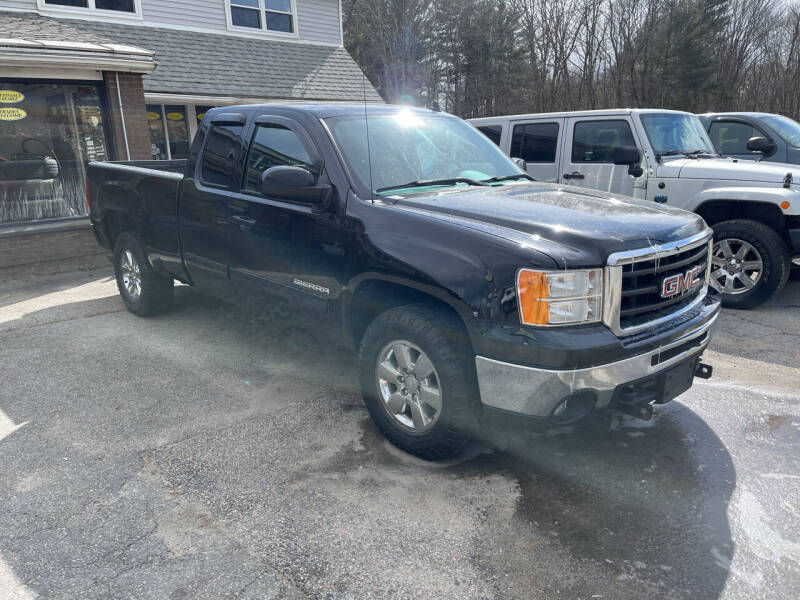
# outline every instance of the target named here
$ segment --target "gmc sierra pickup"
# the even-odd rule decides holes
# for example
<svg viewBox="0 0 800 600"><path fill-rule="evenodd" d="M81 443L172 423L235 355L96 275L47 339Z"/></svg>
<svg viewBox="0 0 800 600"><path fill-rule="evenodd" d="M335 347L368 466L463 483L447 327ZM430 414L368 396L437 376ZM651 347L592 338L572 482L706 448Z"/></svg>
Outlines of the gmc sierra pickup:
<svg viewBox="0 0 800 600"><path fill-rule="evenodd" d="M530 417L532 422L559 425L577 422L596 410L618 409L647 419L653 403L664 403L690 388L695 375L708 377L712 369L699 361L720 308L718 296L708 290L712 231L697 214L589 190L535 182L478 131L460 119L437 112L387 106L260 106L214 108L203 118L186 163L91 163L86 184L92 224L98 242L111 252L122 300L133 313L146 317L168 307L175 279L255 309L287 301L298 321L336 325L357 347L361 388L372 419L395 445L430 460L454 454L490 413Z"/></svg>

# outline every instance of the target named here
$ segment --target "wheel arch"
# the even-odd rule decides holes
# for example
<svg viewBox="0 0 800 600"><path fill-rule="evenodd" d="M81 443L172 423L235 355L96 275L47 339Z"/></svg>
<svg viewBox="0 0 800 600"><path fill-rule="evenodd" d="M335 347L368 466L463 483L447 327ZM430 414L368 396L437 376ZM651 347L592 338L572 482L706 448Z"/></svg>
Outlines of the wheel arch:
<svg viewBox="0 0 800 600"><path fill-rule="evenodd" d="M771 228L783 236L786 228L786 218L778 206L772 202L762 201L750 201L718 199L704 201L695 210L706 222L710 226L729 220L742 219L757 221Z"/></svg>
<svg viewBox="0 0 800 600"><path fill-rule="evenodd" d="M387 310L408 304L421 303L429 304L436 307L452 317L471 346L471 341L466 319L470 318L467 307L446 290L398 278L373 275L364 277L352 283L352 291L344 297L343 326L354 346L358 347L365 331L370 323L379 315Z"/></svg>

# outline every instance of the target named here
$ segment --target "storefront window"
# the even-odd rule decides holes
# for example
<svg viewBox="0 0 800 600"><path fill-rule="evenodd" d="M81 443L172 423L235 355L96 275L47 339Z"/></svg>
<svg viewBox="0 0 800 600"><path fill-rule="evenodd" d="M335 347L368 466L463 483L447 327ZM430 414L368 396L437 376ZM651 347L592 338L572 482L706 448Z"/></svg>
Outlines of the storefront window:
<svg viewBox="0 0 800 600"><path fill-rule="evenodd" d="M168 155L166 136L166 132L163 120L163 111L161 105L147 105L146 107L151 143L151 152L153 160L168 160Z"/></svg>
<svg viewBox="0 0 800 600"><path fill-rule="evenodd" d="M85 188L86 165L91 160L108 160L104 125L104 115L100 88L96 85L49 83L19 83L0 80L0 223L17 222L86 215Z"/></svg>
<svg viewBox="0 0 800 600"><path fill-rule="evenodd" d="M165 105L165 112L167 131L169 140L170 154L172 159L184 159L189 157L189 140L188 125L186 115L186 106L178 105Z"/></svg>

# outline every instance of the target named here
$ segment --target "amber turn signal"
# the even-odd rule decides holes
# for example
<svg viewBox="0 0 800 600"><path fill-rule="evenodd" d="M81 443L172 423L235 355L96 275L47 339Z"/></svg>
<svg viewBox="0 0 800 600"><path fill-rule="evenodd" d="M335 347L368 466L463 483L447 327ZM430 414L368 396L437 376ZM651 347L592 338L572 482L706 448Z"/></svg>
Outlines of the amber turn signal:
<svg viewBox="0 0 800 600"><path fill-rule="evenodd" d="M521 322L531 325L544 325L548 323L549 317L549 306L547 300L549 293L549 287L546 273L525 269L521 269L518 274L518 288Z"/></svg>

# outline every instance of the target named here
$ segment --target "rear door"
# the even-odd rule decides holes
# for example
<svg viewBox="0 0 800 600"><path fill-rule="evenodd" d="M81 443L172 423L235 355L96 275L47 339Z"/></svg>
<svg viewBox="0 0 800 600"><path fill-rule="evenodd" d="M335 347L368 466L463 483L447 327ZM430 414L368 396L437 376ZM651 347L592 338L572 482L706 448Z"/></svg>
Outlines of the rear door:
<svg viewBox="0 0 800 600"><path fill-rule="evenodd" d="M567 122L565 141L565 150L562 154L560 182L567 184L614 193L633 196L636 179L628 173L629 165L615 165L614 161L616 149L625 147L642 148L637 142L630 122L627 117L570 117Z"/></svg>
<svg viewBox="0 0 800 600"><path fill-rule="evenodd" d="M294 120L280 116L263 115L257 117L251 134L245 164L242 191L231 198L230 229L230 263L232 283L241 302L269 310L275 300L286 300L294 313L311 315L326 312L329 300L339 297L345 263L348 233L330 211L315 212L311 206L262 195L259 188L262 173L271 167L283 165L304 167L316 174L318 179L327 180L322 159L306 130Z"/></svg>
<svg viewBox="0 0 800 600"><path fill-rule="evenodd" d="M513 158L523 158L527 164L527 172L539 181L558 182L559 178L559 163L561 159L561 146L562 132L566 118L546 118L544 119L512 121L510 125L510 144L509 155Z"/></svg>
<svg viewBox="0 0 800 600"><path fill-rule="evenodd" d="M179 207L181 244L185 263L192 281L199 287L218 295L227 296L231 293L228 275L228 241L229 195L237 189L242 151L241 135L245 119L244 115L233 113L212 124L207 134L193 178L187 178L182 186Z"/></svg>

